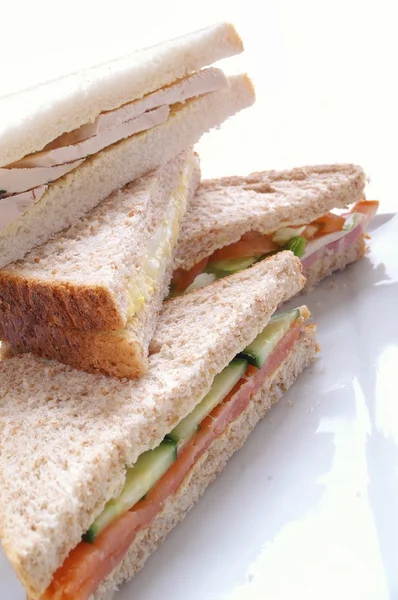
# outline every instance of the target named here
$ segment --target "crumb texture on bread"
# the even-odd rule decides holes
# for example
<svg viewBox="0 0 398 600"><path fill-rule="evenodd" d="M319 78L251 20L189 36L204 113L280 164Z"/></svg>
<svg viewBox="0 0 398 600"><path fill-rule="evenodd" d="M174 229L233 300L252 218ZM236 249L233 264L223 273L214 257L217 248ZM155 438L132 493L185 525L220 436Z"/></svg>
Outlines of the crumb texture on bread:
<svg viewBox="0 0 398 600"><path fill-rule="evenodd" d="M149 557L165 539L170 531L178 524L195 505L208 486L223 469L234 452L241 448L248 436L259 421L291 386L303 370L314 361L318 348L315 337L316 331L315 325L309 325L304 327L299 338L283 362L240 416L228 426L224 432L212 442L208 449L192 467L176 493L167 500L162 510L145 529L138 533L124 560L100 586L97 593L93 595L92 600L111 600L118 586L131 578L142 568Z"/></svg>
<svg viewBox="0 0 398 600"><path fill-rule="evenodd" d="M241 236L250 231L255 231L265 234L275 231L282 224L307 224L334 208L340 208L364 198L365 174L361 167L348 164L336 164L302 167L284 171L266 171L252 174L245 177L225 177L220 179L206 180L202 182L184 220L180 236L176 264L176 268L189 269L204 258L209 256L216 250L239 240Z"/></svg>
<svg viewBox="0 0 398 600"><path fill-rule="evenodd" d="M92 123L101 112L112 110L173 82L223 58L242 52L243 48L242 42L233 26L227 23L221 23L206 28L131 54L98 66L93 67L0 99L0 166L6 166L31 153L38 151L62 134L74 130L84 124Z"/></svg>
<svg viewBox="0 0 398 600"><path fill-rule="evenodd" d="M304 282L300 261L289 252L283 252L246 270L198 291L165 303L150 349L150 369L140 381L129 381L88 374L52 361L47 362L31 354L22 354L0 363L0 434L2 442L0 457L0 534L5 552L31 597L37 599L49 585L54 573L110 498L117 496L123 487L126 465L132 465L143 451L157 446L168 432L193 409L209 390L215 375L221 371L239 351L251 342L265 326L278 305L302 289Z"/></svg>
<svg viewBox="0 0 398 600"><path fill-rule="evenodd" d="M165 123L117 143L86 160L80 167L50 185L40 201L36 204L12 226L5 231L0 232L0 268L23 257L33 248L48 241L52 235L74 224L113 192L171 160L197 142L206 131L218 126L229 117L253 104L255 97L252 83L246 75L228 77L229 87L189 100L184 104L176 106Z"/></svg>

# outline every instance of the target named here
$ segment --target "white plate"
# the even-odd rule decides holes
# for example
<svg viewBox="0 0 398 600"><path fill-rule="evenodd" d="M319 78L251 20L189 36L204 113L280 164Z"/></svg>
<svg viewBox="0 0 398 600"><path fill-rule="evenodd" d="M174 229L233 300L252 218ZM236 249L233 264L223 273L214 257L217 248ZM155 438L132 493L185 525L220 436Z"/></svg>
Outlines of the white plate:
<svg viewBox="0 0 398 600"><path fill-rule="evenodd" d="M322 353L317 363L303 374L290 391L256 428L242 450L237 453L187 518L169 536L165 544L150 559L141 573L115 596L116 600L248 600L334 599L340 597L352 600L391 600L398 597L398 413L397 406L398 336L398 270L397 249L398 215L381 214L374 219L370 255L324 283L306 300L318 325ZM0 599L23 600L25 596L4 556L0 553Z"/></svg>

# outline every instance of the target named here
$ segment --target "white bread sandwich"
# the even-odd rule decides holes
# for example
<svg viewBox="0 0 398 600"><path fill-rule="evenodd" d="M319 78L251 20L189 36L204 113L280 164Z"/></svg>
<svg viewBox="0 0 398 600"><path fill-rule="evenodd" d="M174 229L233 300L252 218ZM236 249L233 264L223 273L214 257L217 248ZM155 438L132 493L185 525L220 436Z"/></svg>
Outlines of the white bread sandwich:
<svg viewBox="0 0 398 600"><path fill-rule="evenodd" d="M170 284L179 228L188 203L192 199L200 178L198 158L192 151L188 151L115 192L68 230L56 234L45 244L32 250L24 259L0 270L0 339L7 340L18 350L34 352L42 356L55 359L83 370L121 377L139 377L148 369L148 346L154 332L158 315Z"/></svg>
<svg viewBox="0 0 398 600"><path fill-rule="evenodd" d="M246 75L227 78L220 69L206 66L219 60L243 52L242 42L232 25L221 23L90 69L82 71L19 93L0 98L0 267L21 258L35 246L43 244L55 233L71 225L114 191L171 159L197 142L204 133L254 102L253 86Z"/></svg>
<svg viewBox="0 0 398 600"><path fill-rule="evenodd" d="M48 362L31 354L22 354L0 363L0 532L3 548L32 600L109 600L118 586L133 576L176 524L181 521L258 422L316 356L315 324L304 324L310 313L305 306L270 320L277 306L298 292L304 284L301 263L289 252L284 252L245 271L165 303L151 345L150 370L140 381L128 381L87 374L53 361Z"/></svg>
<svg viewBox="0 0 398 600"><path fill-rule="evenodd" d="M378 201L364 201L365 174L360 167L347 164L337 164L298 168L285 171L268 171L252 174L246 177L226 177L219 179L203 181L189 207L181 229L171 294L175 295L203 286L216 279L246 268L265 257L284 249L290 249L301 258L307 280L305 291L311 290L320 280L363 256L366 250L364 227L377 211Z"/></svg>

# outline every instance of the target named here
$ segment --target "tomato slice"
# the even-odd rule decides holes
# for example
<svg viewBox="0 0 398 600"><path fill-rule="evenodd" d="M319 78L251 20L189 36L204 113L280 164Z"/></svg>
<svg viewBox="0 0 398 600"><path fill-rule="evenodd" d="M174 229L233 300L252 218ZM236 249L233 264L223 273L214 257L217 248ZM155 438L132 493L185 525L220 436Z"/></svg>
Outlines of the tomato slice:
<svg viewBox="0 0 398 600"><path fill-rule="evenodd" d="M266 378L272 374L286 357L299 335L304 319L300 317L294 323L276 347L260 370L253 366L249 366L244 377L238 381L234 388L225 398L202 422L199 430L189 443L183 448L177 459L142 500L112 523L98 537L93 544L82 542L72 551L55 574L52 582L40 600L88 600L103 579L120 563L139 530L147 526L161 509L168 497L176 492L194 463L206 450L215 438L223 432L225 428L245 410L254 394L261 389Z"/></svg>
<svg viewBox="0 0 398 600"><path fill-rule="evenodd" d="M270 236L261 234L257 232L248 232L241 237L239 241L217 250L213 253L209 259L210 262L229 259L258 257L273 251L280 247L274 242Z"/></svg>
<svg viewBox="0 0 398 600"><path fill-rule="evenodd" d="M323 235L341 231L345 223L345 218L342 216L334 214L330 212L325 215L315 220L314 224L320 225L320 229L316 235L316 237Z"/></svg>
<svg viewBox="0 0 398 600"><path fill-rule="evenodd" d="M371 219L375 216L379 207L379 201L369 200L361 200L352 207L351 212L356 212L361 213L365 215Z"/></svg>

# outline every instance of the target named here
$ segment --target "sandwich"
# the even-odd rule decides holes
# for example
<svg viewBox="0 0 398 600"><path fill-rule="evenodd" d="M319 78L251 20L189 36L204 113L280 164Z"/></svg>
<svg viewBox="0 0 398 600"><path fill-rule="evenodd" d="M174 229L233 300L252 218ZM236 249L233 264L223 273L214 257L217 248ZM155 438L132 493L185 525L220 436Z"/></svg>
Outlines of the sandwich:
<svg viewBox="0 0 398 600"><path fill-rule="evenodd" d="M169 289L179 228L188 203L192 198L199 182L200 174L197 156L189 150L112 194L88 214L68 229L55 235L45 244L32 250L25 258L0 270L0 339L7 341L17 350L33 352L90 372L98 372L117 377L139 378L148 368L148 349L163 300Z"/></svg>
<svg viewBox="0 0 398 600"><path fill-rule="evenodd" d="M35 246L45 243L52 235L71 225L112 193L137 178L169 161L195 143L206 131L219 126L225 119L255 102L253 87L247 75L227 78L220 69L209 66L216 61L243 52L242 42L232 25L221 23L90 69L82 71L19 93L0 98L0 268L21 258Z"/></svg>
<svg viewBox="0 0 398 600"><path fill-rule="evenodd" d="M29 354L21 354L0 363L0 532L3 548L25 588L30 600L109 600L117 587L136 573L169 532L183 518L261 418L314 359L317 351L315 324L306 324L310 312L304 306L274 317L275 307L297 293L304 284L301 262L290 252L282 252L249 269L189 294L165 302L151 345L150 370L138 381L120 380L74 370L70 367Z"/></svg>
<svg viewBox="0 0 398 600"><path fill-rule="evenodd" d="M172 294L177 295L207 284L217 279L246 268L260 260L282 250L288 249L301 259L307 281L304 291L310 291L319 281L364 256L366 248L364 228L377 211L378 201L364 201L365 174L360 167L346 164L304 167L285 171L268 171L252 174L246 177L227 177L202 182L186 215L181 229L172 286Z"/></svg>

